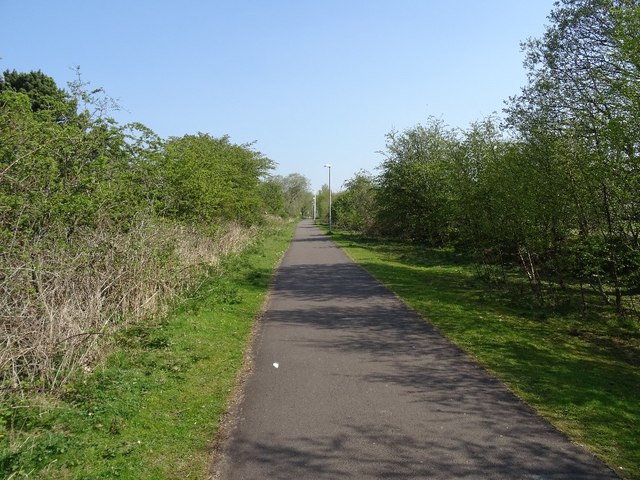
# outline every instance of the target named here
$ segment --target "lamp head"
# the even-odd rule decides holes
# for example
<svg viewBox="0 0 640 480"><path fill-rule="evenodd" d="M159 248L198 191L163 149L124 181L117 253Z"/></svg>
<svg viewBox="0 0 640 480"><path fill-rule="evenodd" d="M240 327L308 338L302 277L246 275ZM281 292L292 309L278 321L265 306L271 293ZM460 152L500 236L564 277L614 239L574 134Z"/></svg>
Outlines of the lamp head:
<svg viewBox="0 0 640 480"><path fill-rule="evenodd" d="M331 168L331 164L324 164L324 167Z"/></svg>

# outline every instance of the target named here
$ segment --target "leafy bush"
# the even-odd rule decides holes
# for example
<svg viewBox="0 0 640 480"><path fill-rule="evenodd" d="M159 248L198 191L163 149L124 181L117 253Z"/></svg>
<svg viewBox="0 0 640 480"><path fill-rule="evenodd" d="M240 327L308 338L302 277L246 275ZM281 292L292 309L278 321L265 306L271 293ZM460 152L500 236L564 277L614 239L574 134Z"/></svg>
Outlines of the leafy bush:
<svg viewBox="0 0 640 480"><path fill-rule="evenodd" d="M174 294L191 285L204 266L211 265L250 242L252 226L262 221L264 213L283 209L271 201L282 192L274 190L265 196L264 179L274 163L248 145L233 145L228 137L216 138L201 133L163 141L142 124L119 125L107 115L113 102L98 89L89 90L80 79L70 85L71 93L57 87L54 80L40 72L21 73L6 70L0 82L0 385L2 389L50 389L58 387L78 367L89 368L110 335L123 325L159 311Z"/></svg>

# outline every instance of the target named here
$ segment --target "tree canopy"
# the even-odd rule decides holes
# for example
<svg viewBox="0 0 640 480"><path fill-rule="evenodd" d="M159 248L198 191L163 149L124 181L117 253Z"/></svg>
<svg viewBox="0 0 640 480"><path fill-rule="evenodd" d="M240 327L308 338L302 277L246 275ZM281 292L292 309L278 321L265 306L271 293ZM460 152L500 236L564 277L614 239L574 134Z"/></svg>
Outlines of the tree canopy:
<svg viewBox="0 0 640 480"><path fill-rule="evenodd" d="M620 313L626 308L622 297L637 293L640 282L640 165L640 43L638 35L640 4L634 0L564 0L557 2L543 37L524 42L528 82L519 94L508 100L505 123L489 117L465 130L451 129L435 118L401 132L389 132L379 174L370 184L376 204L374 222L365 229L434 246L452 246L501 263L520 264L534 288L540 291L541 276L561 284L567 275L598 290L606 303L612 300ZM338 218L346 219L358 217L357 204L346 200L358 192L362 180L356 176L347 184ZM364 226L352 221L347 224L364 231Z"/></svg>

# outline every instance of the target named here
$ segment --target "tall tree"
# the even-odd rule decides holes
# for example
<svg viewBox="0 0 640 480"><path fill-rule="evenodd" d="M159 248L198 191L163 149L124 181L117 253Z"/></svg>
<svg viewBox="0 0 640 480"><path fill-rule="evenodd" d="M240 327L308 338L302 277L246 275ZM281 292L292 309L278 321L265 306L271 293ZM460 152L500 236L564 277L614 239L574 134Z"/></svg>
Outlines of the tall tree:
<svg viewBox="0 0 640 480"><path fill-rule="evenodd" d="M639 234L637 220L640 216L640 204L637 193L640 182L640 162L638 158L640 143L640 117L637 112L640 93L637 29L640 4L634 0L561 0L549 17L551 22L542 38L530 40L525 44L529 82L520 95L512 99L508 110L510 123L528 143L540 145L555 145L554 152L564 152L564 156L555 160L564 166L562 174L567 181L577 218L582 248L592 251L590 257L602 260L596 269L612 281L617 309L622 311L622 294L624 285L634 278L634 266L638 264Z"/></svg>
<svg viewBox="0 0 640 480"><path fill-rule="evenodd" d="M419 125L400 133L394 131L388 134L384 160L381 166L381 173L378 179L379 189L377 197L378 201L379 225L384 233L439 245L448 239L450 223L450 155L457 141L455 133L445 127L441 121L432 119L427 126Z"/></svg>

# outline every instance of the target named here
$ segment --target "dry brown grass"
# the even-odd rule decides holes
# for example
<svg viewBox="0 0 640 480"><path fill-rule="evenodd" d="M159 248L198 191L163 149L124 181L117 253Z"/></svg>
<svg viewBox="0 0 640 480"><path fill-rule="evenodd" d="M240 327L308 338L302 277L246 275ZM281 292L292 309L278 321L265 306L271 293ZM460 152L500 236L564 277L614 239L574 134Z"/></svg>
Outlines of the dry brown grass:
<svg viewBox="0 0 640 480"><path fill-rule="evenodd" d="M129 323L139 321L152 314L160 314L170 298L193 284L201 272L200 266L216 266L222 258L246 247L255 236L255 229L232 224L222 229L214 239L189 228L146 221L140 223L126 234L112 235L107 227L75 234L72 244L42 240L27 250L13 249L2 253L0 259L0 385L3 392L30 389L54 390L62 385L73 372L80 368L89 370L113 333Z"/></svg>

